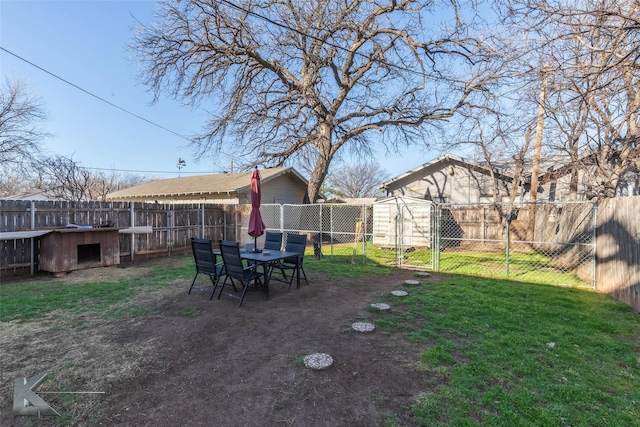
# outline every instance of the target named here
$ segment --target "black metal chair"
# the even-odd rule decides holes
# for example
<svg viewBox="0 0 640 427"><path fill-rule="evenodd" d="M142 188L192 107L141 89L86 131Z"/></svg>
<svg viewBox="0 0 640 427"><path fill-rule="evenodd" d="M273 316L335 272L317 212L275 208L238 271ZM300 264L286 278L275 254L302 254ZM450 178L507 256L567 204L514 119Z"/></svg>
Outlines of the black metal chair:
<svg viewBox="0 0 640 427"><path fill-rule="evenodd" d="M281 250L282 246L282 241L283 237L282 233L278 232L271 232L267 231L265 237L264 249L269 250Z"/></svg>
<svg viewBox="0 0 640 427"><path fill-rule="evenodd" d="M239 308L241 305L248 289L253 289L257 290L260 289L264 290L266 296L266 290L260 277L264 278L265 274L258 272L258 265L256 264L245 266L241 257L238 242L220 240L219 244L225 270L225 279L222 284L218 299L223 295L239 300ZM233 294L223 291L228 279L230 279L236 293L235 280L238 280L243 286L241 295Z"/></svg>
<svg viewBox="0 0 640 427"><path fill-rule="evenodd" d="M196 274L193 279L188 293L190 294L193 288L197 278L200 273L208 275L212 281L213 287L210 299L212 299L218 284L221 276L225 275L225 270L222 262L218 263L215 262L211 240L195 238L191 238L192 250L195 262Z"/></svg>
<svg viewBox="0 0 640 427"><path fill-rule="evenodd" d="M273 279L290 283L289 284L289 290L298 270L298 261L299 263L299 271L302 272L305 281L308 285L308 281L303 266L304 255L307 242L307 235L288 233L285 247L285 251L298 253L299 257L294 257L286 258L280 262L275 262L270 265L270 279L274 270L279 269L284 280L278 279ZM287 278L286 270L291 271L291 277Z"/></svg>

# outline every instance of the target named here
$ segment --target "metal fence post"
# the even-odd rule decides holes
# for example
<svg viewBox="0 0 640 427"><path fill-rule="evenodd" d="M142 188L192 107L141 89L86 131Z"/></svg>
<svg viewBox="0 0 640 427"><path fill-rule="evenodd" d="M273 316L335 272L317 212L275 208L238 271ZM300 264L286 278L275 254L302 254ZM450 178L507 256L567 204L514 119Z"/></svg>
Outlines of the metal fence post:
<svg viewBox="0 0 640 427"><path fill-rule="evenodd" d="M329 238L330 246L330 252L331 258L333 258L334 252L333 237L334 225L333 212L334 206L330 205L329 206L329 212L330 230L329 234L330 234ZM323 210L322 205L320 208L321 212Z"/></svg>
<svg viewBox="0 0 640 427"><path fill-rule="evenodd" d="M597 274L597 260L596 253L597 225L598 221L597 220L598 208L596 204L592 204L592 220L593 222L592 231L592 287L595 291L597 288L596 276Z"/></svg>
<svg viewBox="0 0 640 427"><path fill-rule="evenodd" d="M368 241L366 230L367 232L367 226L368 222L366 205L362 205L361 208L362 233L363 260L363 265L366 264L367 258L366 259L367 251L367 239Z"/></svg>
<svg viewBox="0 0 640 427"><path fill-rule="evenodd" d="M323 210L321 205L320 204L319 215L319 237L318 241L319 253L322 254L322 245L323 235L322 237L323 231L323 219L322 212ZM332 245L331 248L333 249Z"/></svg>
<svg viewBox="0 0 640 427"><path fill-rule="evenodd" d="M436 271L440 271L440 260L441 252L440 248L442 235L441 212L441 206L437 205L435 208L436 212L435 217L435 223L434 250L435 254L434 269Z"/></svg>
<svg viewBox="0 0 640 427"><path fill-rule="evenodd" d="M284 205L281 204L280 207L280 230L278 230L282 233L284 233Z"/></svg>
<svg viewBox="0 0 640 427"><path fill-rule="evenodd" d="M506 278L509 279L510 269L510 233L511 213L507 213L506 226Z"/></svg>
<svg viewBox="0 0 640 427"><path fill-rule="evenodd" d="M35 247L34 236L30 240L30 274L32 277L35 273ZM35 201L31 200L30 205L30 229L35 231Z"/></svg>

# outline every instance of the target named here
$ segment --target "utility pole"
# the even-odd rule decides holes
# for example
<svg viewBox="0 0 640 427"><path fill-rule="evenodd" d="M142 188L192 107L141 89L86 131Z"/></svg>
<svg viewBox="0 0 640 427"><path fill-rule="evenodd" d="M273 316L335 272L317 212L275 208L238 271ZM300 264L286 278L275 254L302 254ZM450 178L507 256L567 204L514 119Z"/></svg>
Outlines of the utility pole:
<svg viewBox="0 0 640 427"><path fill-rule="evenodd" d="M537 200L537 194L539 183L538 177L539 177L541 151L543 131L546 99L547 83L548 79L547 72L548 65L546 63L542 71L542 76L540 97L537 115L536 138L532 166L531 184L530 193L530 201L535 204Z"/></svg>

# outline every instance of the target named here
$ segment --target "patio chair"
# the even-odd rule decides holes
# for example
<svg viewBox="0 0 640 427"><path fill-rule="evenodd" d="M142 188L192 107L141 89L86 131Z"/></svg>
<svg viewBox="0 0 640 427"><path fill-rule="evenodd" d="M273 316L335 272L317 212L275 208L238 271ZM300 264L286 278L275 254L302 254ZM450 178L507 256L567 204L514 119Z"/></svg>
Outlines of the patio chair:
<svg viewBox="0 0 640 427"><path fill-rule="evenodd" d="M298 253L301 256L297 257L286 258L280 262L275 262L270 265L270 279L274 270L278 269L282 275L283 279L273 279L275 280L284 281L285 283L289 282L289 289L291 288L294 278L296 278L297 264L299 261L299 271L302 272L305 281L308 285L306 274L303 268L304 253L306 248L307 238L306 234L298 234L288 233L285 247L285 251ZM287 278L286 270L291 271L291 277Z"/></svg>
<svg viewBox="0 0 640 427"><path fill-rule="evenodd" d="M191 238L192 250L195 262L196 274L193 279L188 293L190 294L193 288L197 278L200 273L207 275L212 280L213 287L210 299L212 299L218 284L221 276L225 275L225 270L222 262L216 263L213 253L212 242L207 239Z"/></svg>
<svg viewBox="0 0 640 427"><path fill-rule="evenodd" d="M248 289L256 290L260 289L264 290L266 296L266 290L260 277L264 278L264 273L258 273L258 264L253 264L245 266L241 257L238 242L220 240L219 244L225 270L225 279L222 284L218 299L223 295L239 300L239 308L241 305ZM239 281L243 286L241 295L233 294L223 291L229 278L236 292L235 281Z"/></svg>
<svg viewBox="0 0 640 427"><path fill-rule="evenodd" d="M283 237L282 233L278 232L271 232L267 231L265 237L264 249L269 250L281 250L282 246L282 241Z"/></svg>

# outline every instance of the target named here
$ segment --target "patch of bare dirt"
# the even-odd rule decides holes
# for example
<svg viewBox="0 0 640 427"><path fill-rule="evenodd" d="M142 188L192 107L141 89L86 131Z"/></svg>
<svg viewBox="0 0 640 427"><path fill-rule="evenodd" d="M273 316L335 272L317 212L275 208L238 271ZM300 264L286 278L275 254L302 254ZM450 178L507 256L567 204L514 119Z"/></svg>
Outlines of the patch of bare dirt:
<svg viewBox="0 0 640 427"><path fill-rule="evenodd" d="M380 328L368 333L357 333L350 328L355 321L374 322L390 314L370 309L370 304L395 289L411 290L403 282L414 277L412 271L398 270L392 274L353 280L334 281L308 271L310 282L288 292L285 284L272 282L270 299L266 300L261 292L249 293L240 309L233 299L209 300L210 288L204 278L198 282L203 288L187 294L190 282L186 281L140 297L137 303L151 309L147 314L122 319L72 318L62 313L54 313L39 321L5 323L0 334L0 347L3 353L0 387L0 422L3 426L46 425L63 422L69 425L143 426L351 426L416 425L411 408L419 392L431 388L428 373L417 369L417 354L421 349L407 341L402 332L386 332ZM59 418L12 417L13 379L20 377L30 377L40 372L50 372L50 377L40 388L46 391L101 391L105 394L41 394L63 416ZM185 261L163 258L121 268L94 269L74 273L60 280L86 280L87 275L105 274L134 275L162 264ZM313 353L327 353L334 359L333 365L325 371L313 371L304 366L303 357ZM438 278L420 278L424 283Z"/></svg>

